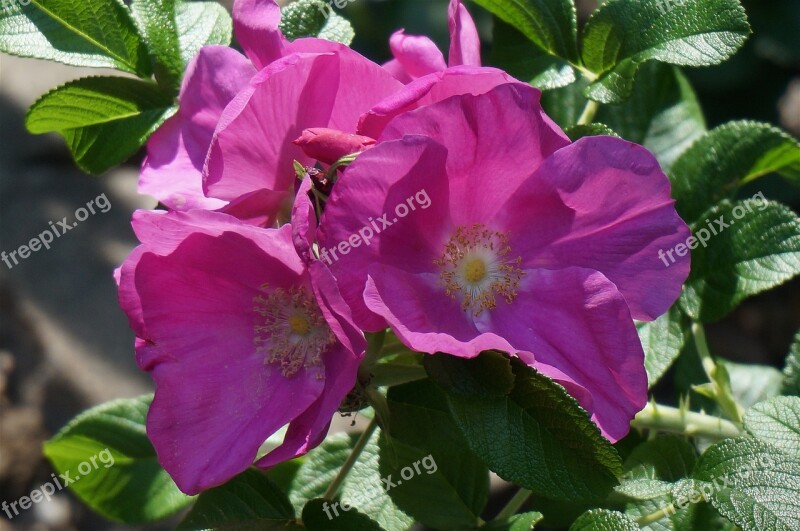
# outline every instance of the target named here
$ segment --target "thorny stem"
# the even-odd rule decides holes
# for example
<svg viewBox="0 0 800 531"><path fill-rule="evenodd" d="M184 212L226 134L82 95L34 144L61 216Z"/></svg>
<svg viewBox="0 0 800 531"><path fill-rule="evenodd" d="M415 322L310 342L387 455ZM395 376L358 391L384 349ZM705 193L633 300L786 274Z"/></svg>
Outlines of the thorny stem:
<svg viewBox="0 0 800 531"><path fill-rule="evenodd" d="M328 487L323 497L325 500L333 500L337 494L347 476L357 461L378 425L375 417L370 422L370 423L359 438L350 454L344 464Z"/></svg>
<svg viewBox="0 0 800 531"><path fill-rule="evenodd" d="M699 323L693 323L691 329L694 339L697 351L701 361L704 370L715 391L717 401L724 411L732 420L738 424L742 424L743 411L741 407L727 389L720 386L717 376L718 366L715 362L709 350L703 326Z"/></svg>
<svg viewBox="0 0 800 531"><path fill-rule="evenodd" d="M662 519L667 517L676 512L677 508L673 504L669 504L669 505L647 515L641 517L635 522L641 527L645 527Z"/></svg>
<svg viewBox="0 0 800 531"><path fill-rule="evenodd" d="M732 422L717 417L667 406L648 403L646 407L636 416L631 425L635 428L653 430L695 437L700 437L715 440L738 437L742 433L740 428Z"/></svg>

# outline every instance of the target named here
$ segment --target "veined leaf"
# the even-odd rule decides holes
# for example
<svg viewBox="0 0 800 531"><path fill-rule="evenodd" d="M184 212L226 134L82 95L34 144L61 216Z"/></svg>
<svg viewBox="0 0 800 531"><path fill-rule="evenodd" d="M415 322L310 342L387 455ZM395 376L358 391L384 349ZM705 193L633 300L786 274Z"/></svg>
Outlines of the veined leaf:
<svg viewBox="0 0 800 531"><path fill-rule="evenodd" d="M155 451L146 435L145 420L152 396L143 396L138 398L114 401L93 408L79 415L44 445L44 453L59 473L68 475L73 482L69 486L87 505L106 518L132 524L155 521L175 513L190 504L193 499L180 492L173 481L157 462Z"/></svg>
<svg viewBox="0 0 800 531"><path fill-rule="evenodd" d="M714 65L726 60L742 46L750 32L745 12L738 0L664 0L660 2L633 0L610 0L599 7L592 16L584 29L582 55L585 66L601 78L586 90L587 96L604 103L623 102L630 94L637 70L647 60L656 60L676 65L697 66Z"/></svg>
<svg viewBox="0 0 800 531"><path fill-rule="evenodd" d="M146 140L175 110L172 100L161 92L155 84L132 79L113 77L92 77L70 82L46 94L31 107L26 118L26 125L29 131L35 134L56 132L64 137L78 165L87 172L98 174L125 160L144 144Z"/></svg>
<svg viewBox="0 0 800 531"><path fill-rule="evenodd" d="M32 0L27 6L17 2L6 2L0 10L0 51L13 55L49 60L77 66L114 68L132 73L142 77L149 77L152 70L146 47L139 36L127 7L119 0Z"/></svg>

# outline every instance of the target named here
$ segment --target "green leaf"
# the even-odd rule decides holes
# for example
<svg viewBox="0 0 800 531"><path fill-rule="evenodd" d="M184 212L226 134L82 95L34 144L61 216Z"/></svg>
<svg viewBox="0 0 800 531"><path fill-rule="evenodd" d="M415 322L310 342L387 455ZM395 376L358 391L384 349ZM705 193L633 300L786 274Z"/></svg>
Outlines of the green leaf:
<svg viewBox="0 0 800 531"><path fill-rule="evenodd" d="M587 102L582 93L587 84L583 77L579 77L577 81L567 86L556 89L545 91L542 95L541 102L546 113L563 129L576 124Z"/></svg>
<svg viewBox="0 0 800 531"><path fill-rule="evenodd" d="M698 101L689 83L677 67L655 62L644 64L639 72L631 98L623 105L602 105L596 116L596 121L605 124L622 137L630 141L644 145L655 155L664 168L668 168L680 154L705 132L706 126ZM564 129L576 123L586 103L583 92L588 83L581 77L577 82L565 87L544 92L541 103L548 114Z"/></svg>
<svg viewBox="0 0 800 531"><path fill-rule="evenodd" d="M232 37L232 20L226 9L219 3L213 0L207 1L178 1L176 5L176 24L178 31L178 38L182 61L186 66L202 47L208 45L230 45Z"/></svg>
<svg viewBox="0 0 800 531"><path fill-rule="evenodd" d="M744 425L747 431L760 440L780 449L790 455L796 456L800 455L800 397L776 397L751 407L744 417Z"/></svg>
<svg viewBox="0 0 800 531"><path fill-rule="evenodd" d="M183 531L253 529L278 531L286 529L295 519L295 513L286 495L260 471L251 468L223 485L207 491L201 494L192 510L176 529Z"/></svg>
<svg viewBox="0 0 800 531"><path fill-rule="evenodd" d="M354 31L350 23L332 10L328 2L321 0L298 0L282 8L282 16L280 28L284 35L291 40L303 37L317 37L349 45L354 37Z"/></svg>
<svg viewBox="0 0 800 531"><path fill-rule="evenodd" d="M13 55L49 60L75 66L114 68L135 74L141 77L149 77L152 71L146 48L139 36L128 10L121 0L94 0L87 2L80 0L31 0L28 6L16 1L5 2L0 10L0 51Z"/></svg>
<svg viewBox="0 0 800 531"><path fill-rule="evenodd" d="M155 63L156 79L177 94L185 68L203 46L212 44L229 45L231 41L232 25L230 14L218 3L213 1L203 2L190 2L182 0L134 0L131 6L134 19Z"/></svg>
<svg viewBox="0 0 800 531"><path fill-rule="evenodd" d="M607 124L622 137L630 141L644 145L654 154L664 168L669 168L676 158L706 131L705 121L699 103L691 86L679 68L657 62L651 62L642 66L638 73L631 97L624 105L606 105L601 107L596 117L597 121Z"/></svg>
<svg viewBox="0 0 800 531"><path fill-rule="evenodd" d="M286 5L281 9L282 15L280 25L280 29L286 38L292 40L299 38L317 36L324 26L327 20L327 16L330 11L328 4L322 0L299 0Z"/></svg>
<svg viewBox="0 0 800 531"><path fill-rule="evenodd" d="M635 0L610 0L598 8L589 20L583 32L583 62L589 70L601 76L587 91L587 96L604 103L623 102L630 94L636 73L641 64L651 59L676 65L703 66L718 64L733 55L743 44L750 32L745 12L737 0L689 0L654 2Z"/></svg>
<svg viewBox="0 0 800 531"><path fill-rule="evenodd" d="M59 474L68 474L74 482L69 486L85 504L106 518L131 524L155 521L166 517L189 505L193 499L180 492L170 477L158 464L155 452L146 434L145 421L152 396L143 396L138 398L113 401L88 410L74 419L51 439L44 444L44 452ZM91 471L87 473L86 468L90 464Z"/></svg>
<svg viewBox="0 0 800 531"><path fill-rule="evenodd" d="M703 322L715 321L725 316L747 297L775 287L800 273L800 219L788 208L777 203L749 200L732 203L724 202L701 217L705 220L694 227L695 237L706 240L706 247L697 242L692 254L692 270L681 299L682 308L692 317ZM720 220L729 227L720 227L715 220Z"/></svg>
<svg viewBox="0 0 800 531"><path fill-rule="evenodd" d="M619 135L608 126L602 123L596 122L588 124L583 124L571 126L565 129L565 132L573 142L583 137L590 136L613 136L619 138Z"/></svg>
<svg viewBox="0 0 800 531"><path fill-rule="evenodd" d="M641 479L656 479L671 482L690 476L697 459L694 447L684 439L674 436L660 436L636 447L625 462L626 477Z"/></svg>
<svg viewBox="0 0 800 531"><path fill-rule="evenodd" d="M645 366L648 376L649 387L654 386L679 356L686 342L688 331L689 319L676 304L667 312L654 321L637 323L637 329L639 337L645 352Z"/></svg>
<svg viewBox="0 0 800 531"><path fill-rule="evenodd" d="M307 503L302 512L303 525L311 531L382 531L381 527L367 516L350 507L345 511L340 504L334 506L334 503L318 498Z"/></svg>
<svg viewBox="0 0 800 531"><path fill-rule="evenodd" d="M630 97L634 88L637 74L642 64L628 60L623 62L613 70L604 75L599 79L590 84L584 91L583 94L586 98L605 104L618 104L627 101Z"/></svg>
<svg viewBox="0 0 800 531"><path fill-rule="evenodd" d="M593 509L580 516L570 527L570 531L639 531L639 526L628 516L619 512L602 509Z"/></svg>
<svg viewBox="0 0 800 531"><path fill-rule="evenodd" d="M318 34L318 38L341 43L349 46L355 37L355 32L353 27L349 21L337 13L331 12L326 22Z"/></svg>
<svg viewBox="0 0 800 531"><path fill-rule="evenodd" d="M489 63L507 72L518 79L527 81L532 85L543 90L548 90L566 86L576 81L575 70L563 59L545 53L515 28L494 16L493 41Z"/></svg>
<svg viewBox="0 0 800 531"><path fill-rule="evenodd" d="M721 513L745 531L753 530L790 531L800 528L800 463L796 456L790 456L758 440L741 438L725 440L709 448L701 457L696 467L694 477L701 482L699 489L707 489L711 502Z"/></svg>
<svg viewBox="0 0 800 531"><path fill-rule="evenodd" d="M171 98L163 94L154 83L125 78L113 77L91 77L70 82L44 95L29 110L26 119L26 126L31 133L38 134L56 132L64 137L78 165L87 172L98 174L125 160L140 148L147 139L175 110Z"/></svg>
<svg viewBox="0 0 800 531"><path fill-rule="evenodd" d="M532 511L515 515L505 520L494 520L479 528L487 531L530 531L544 518L542 514L536 511Z"/></svg>
<svg viewBox="0 0 800 531"><path fill-rule="evenodd" d="M800 330L795 336L787 358L785 367L783 372L784 374L783 389L782 394L789 395L800 396Z"/></svg>
<svg viewBox="0 0 800 531"><path fill-rule="evenodd" d="M486 466L472 453L450 417L444 393L428 379L390 388L388 395L391 423L381 443L380 474L390 482L389 495L402 510L429 527L441 529L471 529L475 527L488 498L489 488L489 472Z"/></svg>
<svg viewBox="0 0 800 531"><path fill-rule="evenodd" d="M473 452L501 477L542 495L565 500L603 499L617 482L617 476L622 470L619 455L580 406L562 387L516 359L512 359L512 368L515 375L515 386L507 396L467 395L446 386L448 405L455 421ZM482 361L458 359L465 365L486 363Z"/></svg>
<svg viewBox="0 0 800 531"><path fill-rule="evenodd" d="M696 461L696 453L693 446L683 439L673 436L661 436L637 446L625 462L625 474L620 485L614 491L635 501L628 506L627 512L640 516L652 513L655 506L667 506L671 501L670 496L675 482L690 475Z"/></svg>
<svg viewBox="0 0 800 531"><path fill-rule="evenodd" d="M342 465L348 457L358 436L339 433L327 437L325 441L307 455L304 462L296 473L289 494L290 499L296 511L301 512L306 503L315 498L320 497L324 494L329 484L333 481Z"/></svg>
<svg viewBox="0 0 800 531"><path fill-rule="evenodd" d="M577 18L574 3L570 0L475 0L475 2L488 10L502 20L515 28L541 49L549 54L574 62L578 61L577 42Z"/></svg>
<svg viewBox="0 0 800 531"><path fill-rule="evenodd" d="M724 199L732 199L740 186L770 173L780 173L800 186L800 143L782 131L768 124L746 121L739 121L725 124L707 133L694 143L673 165L670 172L673 196L677 201L677 210L686 221L695 221L711 206Z"/></svg>
<svg viewBox="0 0 800 531"><path fill-rule="evenodd" d="M184 64L181 57L177 26L175 19L175 0L133 0L131 4L131 11L135 22L153 60L156 79L170 88L178 89L184 69Z"/></svg>
<svg viewBox="0 0 800 531"><path fill-rule="evenodd" d="M467 364L457 357L446 355L425 356L422 363L431 379L449 392L467 396L505 397L511 393L515 385L516 377L513 371L510 358L506 355L497 351L486 351Z"/></svg>
<svg viewBox="0 0 800 531"><path fill-rule="evenodd" d="M401 511L387 494L379 467L379 435L377 431L372 437L344 482L340 494L341 501L351 505L386 529L405 529L413 525L413 519ZM312 499L322 497L349 455L358 437L340 433L329 437L318 447L310 452L294 478L290 495L291 502L299 511Z"/></svg>
<svg viewBox="0 0 800 531"><path fill-rule="evenodd" d="M750 364L741 364L724 360L724 364L730 376L731 391L736 402L746 409L758 403L780 394L782 382L782 373L774 368L769 366Z"/></svg>
<svg viewBox="0 0 800 531"><path fill-rule="evenodd" d="M131 5L132 13L155 64L155 74L160 83L176 94L185 70L189 62L203 46L213 44L230 45L232 33L232 24L230 16L222 5L214 1L154 0L134 0Z"/></svg>

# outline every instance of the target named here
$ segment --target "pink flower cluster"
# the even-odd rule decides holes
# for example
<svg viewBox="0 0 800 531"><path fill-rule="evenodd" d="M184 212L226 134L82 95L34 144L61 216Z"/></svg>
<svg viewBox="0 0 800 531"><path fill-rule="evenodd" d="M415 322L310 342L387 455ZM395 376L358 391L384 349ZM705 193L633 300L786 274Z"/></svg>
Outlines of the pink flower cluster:
<svg viewBox="0 0 800 531"><path fill-rule="evenodd" d="M279 31L280 10L273 0L237 0L234 6L234 29L245 54L220 46L204 47L188 68L180 95L180 111L150 139L139 190L158 199L169 211L138 211L132 222L140 244L117 272L120 302L136 335L136 360L157 385L146 426L161 463L184 492L194 494L220 484L253 465L266 468L309 451L325 438L331 418L354 385L366 347L365 333L390 328L410 350L471 358L490 348L508 352L566 386L611 441L626 435L631 419L644 405L648 391L642 349L632 319L652 320L670 307L689 271L688 257L665 271L656 253L686 239L689 230L675 212L668 180L648 150L615 137L589 137L574 143L542 112L539 91L497 69L480 66L478 31L460 0L449 2L451 43L448 61L429 39L397 33L389 41L395 59L382 66L337 43L311 38L289 42ZM365 245L353 246L334 263L319 260L317 248L333 248L424 188L431 208L418 209ZM354 152L359 154L333 183L297 177L295 160L307 168L324 167ZM282 443L264 455L263 442L288 424Z"/></svg>

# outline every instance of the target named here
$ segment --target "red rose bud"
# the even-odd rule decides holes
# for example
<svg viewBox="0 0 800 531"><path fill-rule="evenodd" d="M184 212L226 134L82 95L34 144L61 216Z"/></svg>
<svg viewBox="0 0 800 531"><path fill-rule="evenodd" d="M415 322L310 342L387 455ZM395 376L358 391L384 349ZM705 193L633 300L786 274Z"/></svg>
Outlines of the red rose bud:
<svg viewBox="0 0 800 531"><path fill-rule="evenodd" d="M364 151L376 144L376 140L369 137L352 134L333 129L323 128L312 128L304 130L301 136L292 142L300 147L306 155L325 164L332 164L347 155Z"/></svg>

